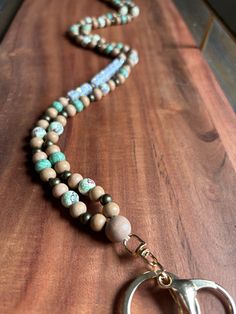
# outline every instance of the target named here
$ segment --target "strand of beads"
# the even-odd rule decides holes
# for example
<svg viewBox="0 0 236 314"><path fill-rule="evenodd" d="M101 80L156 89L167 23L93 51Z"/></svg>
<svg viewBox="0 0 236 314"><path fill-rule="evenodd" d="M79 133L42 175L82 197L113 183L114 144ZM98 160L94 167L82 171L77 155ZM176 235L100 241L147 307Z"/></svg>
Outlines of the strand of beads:
<svg viewBox="0 0 236 314"><path fill-rule="evenodd" d="M32 159L36 170L39 174L42 181L47 182L51 188L53 197L60 199L63 206L69 209L71 216L80 220L81 224L89 225L93 231L97 232L105 229L106 236L113 242L120 242L127 238L131 232L131 225L126 217L119 215L120 211L118 204L113 201L111 196L105 192L101 186L97 186L92 179L84 178L80 173L72 173L70 165L65 155L57 144L59 137L63 134L68 118L72 117L86 108L93 102L99 100L112 91L126 80L131 72L131 68L138 63L138 56L137 52L128 46L121 43L109 43L103 38L96 34L91 34L92 29L102 28L112 25L124 24L133 20L139 13L139 9L131 0L108 0L109 4L113 6L119 13L108 13L97 18L93 17L87 17L71 27L69 32L75 42L84 47L96 50L110 57L115 58L112 62L90 80L77 88L69 91L66 97L62 97L52 103L45 113L36 124L32 132L32 137L30 143L33 151L33 155ZM80 201L79 194L89 197L91 201L98 202L102 205L102 211L92 215L87 209L86 204Z"/></svg>

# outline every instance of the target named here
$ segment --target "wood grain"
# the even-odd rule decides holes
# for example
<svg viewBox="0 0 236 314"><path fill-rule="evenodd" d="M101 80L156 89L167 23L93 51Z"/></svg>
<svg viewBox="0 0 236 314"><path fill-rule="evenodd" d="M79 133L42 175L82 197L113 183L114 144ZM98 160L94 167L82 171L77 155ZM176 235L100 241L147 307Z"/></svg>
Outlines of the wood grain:
<svg viewBox="0 0 236 314"><path fill-rule="evenodd" d="M130 25L106 29L102 33L107 39L127 42L139 51L141 60L126 84L70 121L60 143L72 165L72 169L92 178L111 193L133 225L133 231L145 239L168 269L182 277L200 277L212 279L225 286L235 298L236 294L236 217L235 213L236 197L236 124L233 112L176 9L169 0L138 0L142 10L140 18ZM86 15L100 15L108 10L103 3L97 1L53 0L26 0L17 15L0 48L1 88L0 127L1 166L0 185L0 313L119 313L123 294L128 282L145 269L142 263L125 255L121 248L109 244L105 238L80 229L58 202L54 201L32 170L27 147L27 138L34 122L53 100L87 80L107 63L106 59L72 45L64 35L67 27ZM175 306L167 293L157 293L152 282L138 291L133 304L133 313L175 313ZM223 313L223 308L215 298L207 294L200 296L203 312L216 314Z"/></svg>

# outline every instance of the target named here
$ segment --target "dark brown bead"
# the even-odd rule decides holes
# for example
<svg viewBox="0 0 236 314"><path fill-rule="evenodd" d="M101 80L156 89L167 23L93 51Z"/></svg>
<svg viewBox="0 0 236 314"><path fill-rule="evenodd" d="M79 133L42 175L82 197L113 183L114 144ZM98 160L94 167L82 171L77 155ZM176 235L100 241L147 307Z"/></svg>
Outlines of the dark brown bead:
<svg viewBox="0 0 236 314"><path fill-rule="evenodd" d="M79 216L79 217L81 224L85 225L88 224L92 216L92 214L88 212L85 212L85 213Z"/></svg>
<svg viewBox="0 0 236 314"><path fill-rule="evenodd" d="M45 114L40 118L43 119L49 122L51 121L51 118L47 115Z"/></svg>
<svg viewBox="0 0 236 314"><path fill-rule="evenodd" d="M107 194L105 194L101 196L99 200L102 205L105 205L112 201L112 199L111 195Z"/></svg>
<svg viewBox="0 0 236 314"><path fill-rule="evenodd" d="M61 115L65 117L66 118L68 118L68 116L67 112L63 110L61 113Z"/></svg>
<svg viewBox="0 0 236 314"><path fill-rule="evenodd" d="M93 102L95 101L95 96L92 94L90 94L89 97L90 101Z"/></svg>
<svg viewBox="0 0 236 314"><path fill-rule="evenodd" d="M61 178L63 181L67 181L68 179L72 174L70 171L65 171L61 174Z"/></svg>
<svg viewBox="0 0 236 314"><path fill-rule="evenodd" d="M38 152L39 152L43 151L39 148L32 148L32 154L34 154Z"/></svg>
<svg viewBox="0 0 236 314"><path fill-rule="evenodd" d="M61 180L58 178L52 178L50 179L49 180L49 184L51 187L55 187L54 186L59 184L60 182L61 184Z"/></svg>
<svg viewBox="0 0 236 314"><path fill-rule="evenodd" d="M48 140L49 141L46 141L43 145L43 146L45 149L50 146L54 145L54 143L53 142Z"/></svg>

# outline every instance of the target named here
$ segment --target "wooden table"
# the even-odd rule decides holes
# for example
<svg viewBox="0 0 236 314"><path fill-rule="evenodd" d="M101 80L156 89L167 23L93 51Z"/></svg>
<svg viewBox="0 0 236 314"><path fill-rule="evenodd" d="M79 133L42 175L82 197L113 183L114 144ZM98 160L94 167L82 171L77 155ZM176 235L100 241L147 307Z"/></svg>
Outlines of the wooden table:
<svg viewBox="0 0 236 314"><path fill-rule="evenodd" d="M140 61L126 84L70 121L60 143L72 165L72 169L92 178L106 189L120 205L123 214L129 218L133 225L133 231L147 241L149 246L167 268L182 277L202 277L217 281L228 289L232 295L236 297L236 148L236 124L233 112L180 16L170 0L138 0L142 10L142 16L131 25L106 29L101 32L106 39L128 42L140 52ZM100 15L108 10L103 3L93 0L34 1L26 0L19 11L1 45L0 62L1 76L0 139L1 143L0 242L0 313L119 313L125 287L136 275L145 270L144 264L126 255L119 245L110 245L104 237L81 230L57 201L52 200L47 188L43 188L32 168L29 157L28 136L34 122L51 102L72 88L88 80L108 62L105 58L100 57L89 51L77 48L64 36L66 30L73 23L87 15ZM167 293L157 293L152 282L138 291L133 304L133 313L174 313L175 305ZM199 296L205 313L223 313L223 309L215 298L207 294Z"/></svg>

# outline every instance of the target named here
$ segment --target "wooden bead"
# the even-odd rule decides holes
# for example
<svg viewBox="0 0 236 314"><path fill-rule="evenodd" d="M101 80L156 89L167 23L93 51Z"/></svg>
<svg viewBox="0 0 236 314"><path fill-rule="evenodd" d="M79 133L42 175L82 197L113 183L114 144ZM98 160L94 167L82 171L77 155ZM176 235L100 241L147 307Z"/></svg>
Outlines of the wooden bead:
<svg viewBox="0 0 236 314"><path fill-rule="evenodd" d="M36 125L45 129L47 129L48 125L49 127L49 122L46 120L42 119L38 121Z"/></svg>
<svg viewBox="0 0 236 314"><path fill-rule="evenodd" d="M73 173L69 178L68 180L68 184L70 188L75 189L77 188L79 183L83 178L81 174L77 173Z"/></svg>
<svg viewBox="0 0 236 314"><path fill-rule="evenodd" d="M54 169L50 168L45 168L47 169L43 169L40 173L40 179L45 182L49 181L49 179L53 179L56 178L56 173Z"/></svg>
<svg viewBox="0 0 236 314"><path fill-rule="evenodd" d="M86 204L82 202L78 202L70 206L70 214L73 218L77 218L81 215L85 213L87 210Z"/></svg>
<svg viewBox="0 0 236 314"><path fill-rule="evenodd" d="M85 96L81 96L83 97L80 97L80 99L82 102L85 108L86 108L90 105L90 101L89 97Z"/></svg>
<svg viewBox="0 0 236 314"><path fill-rule="evenodd" d="M131 232L131 225L129 221L126 217L122 216L114 216L114 217L109 220L111 221L108 221L105 228L105 232L108 239L112 242L121 242L126 239L127 239Z"/></svg>
<svg viewBox="0 0 236 314"><path fill-rule="evenodd" d="M55 165L55 169L57 173L63 173L65 171L69 171L70 169L70 165L68 161L61 161L59 162Z"/></svg>
<svg viewBox="0 0 236 314"><path fill-rule="evenodd" d="M58 115L55 120L59 122L64 126L62 127L65 127L67 123L67 119L62 115Z"/></svg>
<svg viewBox="0 0 236 314"><path fill-rule="evenodd" d="M71 117L75 116L77 112L75 106L74 106L71 104L70 104L65 107L65 111L66 111L69 117Z"/></svg>
<svg viewBox="0 0 236 314"><path fill-rule="evenodd" d="M106 217L102 214L98 213L93 216L92 217L90 221L90 226L92 230L98 232L102 230L106 223Z"/></svg>
<svg viewBox="0 0 236 314"><path fill-rule="evenodd" d="M117 78L119 79L120 84L123 84L124 83L126 79L125 78L122 74L117 74Z"/></svg>
<svg viewBox="0 0 236 314"><path fill-rule="evenodd" d="M107 217L111 217L119 215L120 209L119 205L117 203L113 202L110 202L104 206L103 209L103 214Z"/></svg>
<svg viewBox="0 0 236 314"><path fill-rule="evenodd" d="M45 137L47 140L52 142L53 143L57 143L59 140L59 136L56 132L52 131L50 131L50 133L49 131Z"/></svg>
<svg viewBox="0 0 236 314"><path fill-rule="evenodd" d="M98 100L102 99L103 95L102 91L100 90L102 89L96 88L95 88L93 92L96 100L98 101Z"/></svg>
<svg viewBox="0 0 236 314"><path fill-rule="evenodd" d="M50 145L52 146L47 147L45 153L46 151L46 153L48 156L52 154L52 153L59 152L61 151L59 146L55 145Z"/></svg>
<svg viewBox="0 0 236 314"><path fill-rule="evenodd" d="M32 159L33 163L35 163L40 160L43 159L47 159L47 154L45 152L41 151L40 152L36 152L33 156Z"/></svg>
<svg viewBox="0 0 236 314"><path fill-rule="evenodd" d="M109 80L108 83L109 86L111 91L115 90L116 86L115 82L113 80Z"/></svg>
<svg viewBox="0 0 236 314"><path fill-rule="evenodd" d="M42 138L37 137L33 137L30 141L30 146L33 148L41 148L44 142Z"/></svg>
<svg viewBox="0 0 236 314"><path fill-rule="evenodd" d="M91 201L98 201L101 196L105 194L105 193L104 189L100 186L96 186L91 190L89 192L89 197Z"/></svg>
<svg viewBox="0 0 236 314"><path fill-rule="evenodd" d="M64 97L60 97L59 100L59 101L64 107L68 105L69 101L70 100Z"/></svg>
<svg viewBox="0 0 236 314"><path fill-rule="evenodd" d="M55 185L52 190L52 193L55 198L60 198L63 194L69 190L67 185L63 183L58 183L60 184Z"/></svg>
<svg viewBox="0 0 236 314"><path fill-rule="evenodd" d="M53 119L57 117L58 113L58 112L55 108L51 107L46 110L46 114L51 118Z"/></svg>

